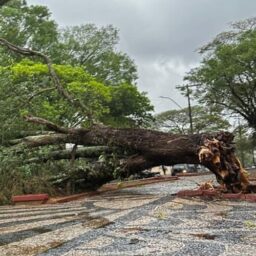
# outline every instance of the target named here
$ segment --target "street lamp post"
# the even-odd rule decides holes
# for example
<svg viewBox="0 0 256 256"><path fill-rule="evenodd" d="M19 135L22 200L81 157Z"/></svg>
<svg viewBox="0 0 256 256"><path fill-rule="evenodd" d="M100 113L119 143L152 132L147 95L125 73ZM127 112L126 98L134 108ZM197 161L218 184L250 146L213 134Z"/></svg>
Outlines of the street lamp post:
<svg viewBox="0 0 256 256"><path fill-rule="evenodd" d="M160 98L169 99L170 100L177 106L181 109L182 109L184 108L173 99L171 97L165 96L160 96Z"/></svg>
<svg viewBox="0 0 256 256"><path fill-rule="evenodd" d="M191 102L189 86L187 85L185 86L186 88L186 94L185 94L187 98L188 102L188 114L190 126L190 133L193 134L193 124L192 111ZM164 96L160 96L160 98L163 98L171 100L173 103L181 109L183 109L180 104L178 104L175 100L170 97ZM180 86L176 88L184 88L184 86Z"/></svg>

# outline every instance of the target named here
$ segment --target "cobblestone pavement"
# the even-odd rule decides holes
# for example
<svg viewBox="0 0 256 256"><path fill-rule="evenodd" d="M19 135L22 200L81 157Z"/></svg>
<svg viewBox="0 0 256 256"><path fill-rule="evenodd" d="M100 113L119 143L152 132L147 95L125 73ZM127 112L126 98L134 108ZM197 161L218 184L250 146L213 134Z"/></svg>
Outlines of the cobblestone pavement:
<svg viewBox="0 0 256 256"><path fill-rule="evenodd" d="M256 255L256 203L216 200L188 199L176 198L174 194L181 189L195 188L195 182L212 179L210 175L200 177L186 177L174 182L167 182L109 192L82 200L64 204L35 206L26 207L22 206L12 206L0 207L0 255L20 256L25 255L55 256L118 255L174 255L217 256Z"/></svg>

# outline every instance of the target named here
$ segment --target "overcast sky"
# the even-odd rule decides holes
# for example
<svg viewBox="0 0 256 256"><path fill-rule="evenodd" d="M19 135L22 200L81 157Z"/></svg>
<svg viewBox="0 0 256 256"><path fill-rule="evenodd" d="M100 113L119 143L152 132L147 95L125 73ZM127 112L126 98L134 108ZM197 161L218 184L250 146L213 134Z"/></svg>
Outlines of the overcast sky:
<svg viewBox="0 0 256 256"><path fill-rule="evenodd" d="M172 98L182 106L186 106L186 100L175 88L176 85L181 84L184 74L200 62L200 57L196 50L201 46L213 39L215 35L227 29L231 22L256 16L256 1L252 0L64 0L28 0L28 4L40 4L48 6L53 15L53 17L60 26L67 26L91 23L102 25L112 24L120 30L120 40L119 49L128 54L135 62L138 68L139 77L138 84L139 91L146 91L157 113L177 107L171 101L159 98L159 96L168 96Z"/></svg>

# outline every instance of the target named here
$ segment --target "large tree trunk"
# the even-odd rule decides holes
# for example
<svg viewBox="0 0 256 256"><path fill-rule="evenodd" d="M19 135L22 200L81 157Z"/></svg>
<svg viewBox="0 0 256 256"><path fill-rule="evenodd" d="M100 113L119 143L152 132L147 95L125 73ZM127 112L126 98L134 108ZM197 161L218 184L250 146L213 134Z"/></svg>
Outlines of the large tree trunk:
<svg viewBox="0 0 256 256"><path fill-rule="evenodd" d="M90 146L101 145L120 148L130 152L130 157L124 160L122 164L123 176L129 175L133 173L137 173L148 168L160 165L172 165L180 163L202 164L209 168L216 176L218 182L225 185L227 191L234 192L252 192L254 188L250 184L241 165L234 152L233 135L227 132L223 132L215 134L178 135L156 131L143 129L118 129L102 126L94 126L89 129L80 128L74 129L66 129L55 125L43 119L32 117L27 117L27 121L42 124L59 133L54 134L26 137L28 138L14 142L24 144L30 147L34 147L49 144L68 142L80 145Z"/></svg>

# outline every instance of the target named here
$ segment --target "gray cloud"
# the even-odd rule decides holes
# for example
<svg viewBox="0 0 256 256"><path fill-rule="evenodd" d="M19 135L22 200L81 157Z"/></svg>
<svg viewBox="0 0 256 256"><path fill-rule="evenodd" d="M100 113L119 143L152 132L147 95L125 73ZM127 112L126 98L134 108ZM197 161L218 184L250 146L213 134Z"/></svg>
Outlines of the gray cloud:
<svg viewBox="0 0 256 256"><path fill-rule="evenodd" d="M54 19L62 26L75 25L86 23L93 23L101 25L111 24L120 29L120 43L119 47L122 51L127 52L130 57L134 59L138 67L139 75L138 86L140 90L147 91L150 98L155 106L156 113L162 111L172 108L176 108L175 104L159 98L160 95L167 95L171 97L182 105L186 106L186 101L175 89L175 85L182 83L182 79L185 73L192 67L197 65L200 61L200 57L195 50L212 39L217 34L228 28L228 24L233 21L249 18L255 16L256 1L248 0L137 0L74 0L70 1L56 0L29 0L28 4L40 4L47 5L53 14Z"/></svg>

